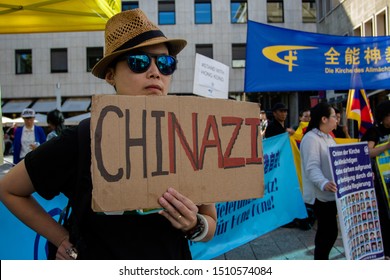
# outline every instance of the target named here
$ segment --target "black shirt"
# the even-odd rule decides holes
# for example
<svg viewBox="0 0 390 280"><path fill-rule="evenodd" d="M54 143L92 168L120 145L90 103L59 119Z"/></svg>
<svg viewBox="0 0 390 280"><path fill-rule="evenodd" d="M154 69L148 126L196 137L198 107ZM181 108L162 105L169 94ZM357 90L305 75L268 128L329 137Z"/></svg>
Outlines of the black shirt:
<svg viewBox="0 0 390 280"><path fill-rule="evenodd" d="M265 134L265 138L266 138L281 134L286 132L286 128L283 127L278 121L274 120L268 125Z"/></svg>
<svg viewBox="0 0 390 280"><path fill-rule="evenodd" d="M180 230L173 227L168 220L159 214L139 215L134 214L124 215L107 215L93 212L91 208L92 192L92 183L90 170L90 150L86 149L81 153L86 153L88 160L80 163L79 156L78 129L74 128L65 130L62 135L51 140L41 145L25 157L25 164L28 173L38 194L48 200L61 193L65 194L68 198L77 195L76 201L86 206L81 224L78 229L80 233L78 239L82 239L81 245L79 249L79 258L84 259L185 259L191 259L188 241ZM80 240L73 241L71 232L71 240L74 245Z"/></svg>

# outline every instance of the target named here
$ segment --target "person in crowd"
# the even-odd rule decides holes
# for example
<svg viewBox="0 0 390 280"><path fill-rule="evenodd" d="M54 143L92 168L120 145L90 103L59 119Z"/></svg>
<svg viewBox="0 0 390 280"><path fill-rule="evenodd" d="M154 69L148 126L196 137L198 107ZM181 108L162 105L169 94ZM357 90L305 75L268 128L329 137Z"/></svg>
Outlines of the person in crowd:
<svg viewBox="0 0 390 280"><path fill-rule="evenodd" d="M376 167L376 162L375 158L382 153L390 149L390 100L386 100L381 102L376 106L374 114L375 118L375 124L367 130L365 134L362 137L361 141L367 141L370 156L372 160L372 166ZM380 219L381 231L383 238L384 252L387 258L390 259L390 220L387 208L387 199L384 190L380 181L380 175L378 169L374 168L375 173L374 180L375 192L377 196L376 201L376 205L378 209L378 214ZM370 198L367 191L366 197Z"/></svg>
<svg viewBox="0 0 390 280"><path fill-rule="evenodd" d="M303 137L300 148L301 164L304 202L314 206L314 212L317 219L317 230L315 238L314 260L325 260L329 259L329 254L337 238L338 234L337 209L335 199L335 193L337 190L337 185L332 180L332 174L328 159L328 147L336 144L333 138L330 134L337 124L335 111L328 103L319 103L311 109L311 118L306 132Z"/></svg>
<svg viewBox="0 0 390 280"><path fill-rule="evenodd" d="M268 124L265 134L265 138L267 138L281 134L287 132L291 135L295 132L293 129L285 127L285 123L287 116L288 108L282 103L276 103L272 108L273 117L273 121ZM292 221L283 226L283 227L292 228L298 226L296 222L298 220L296 219Z"/></svg>
<svg viewBox="0 0 390 280"><path fill-rule="evenodd" d="M265 138L265 133L268 125L268 121L266 113L266 111L262 110L260 112L260 131L262 138Z"/></svg>
<svg viewBox="0 0 390 280"><path fill-rule="evenodd" d="M62 132L65 128L64 122L65 120L63 114L57 109L50 111L47 115L47 121L50 131L48 135L47 136L47 141L62 134Z"/></svg>
<svg viewBox="0 0 390 280"><path fill-rule="evenodd" d="M93 212L91 208L92 190L92 182L90 170L90 149L78 149L79 141L86 141L90 146L89 125L87 127L88 137L83 137L83 121L79 127L65 129L61 135L50 140L26 156L22 162L14 167L0 182L0 200L21 220L57 247L56 259L192 259L188 240L206 242L214 237L217 215L214 203L195 205L190 199L179 192L172 186L167 186L167 190L157 199L162 209L154 213L140 215L135 211L121 215L108 215ZM139 95L156 97L167 96L173 74L176 69L177 60L175 56L185 47L186 41L182 39L168 39L156 25L139 9L133 9L116 14L107 21L105 32L105 55L92 69L93 75L106 81L115 88L116 94L132 96ZM77 234L73 234L73 229L68 230L53 219L39 206L32 196L35 191L48 200L62 192L74 201L70 220L80 218L83 223L76 223ZM82 217L73 214L84 208ZM80 162L80 155L89 159L85 162Z"/></svg>
<svg viewBox="0 0 390 280"><path fill-rule="evenodd" d="M4 150L3 154L6 155L11 155L13 152L13 146L14 136L16 128L17 127L15 121L13 124L4 131Z"/></svg>
<svg viewBox="0 0 390 280"><path fill-rule="evenodd" d="M287 132L291 135L295 132L292 128L287 128L285 127L285 123L287 116L288 108L282 103L277 103L272 107L272 111L274 119L272 122L270 122L265 133L265 138L267 138Z"/></svg>
<svg viewBox="0 0 390 280"><path fill-rule="evenodd" d="M32 108L27 108L22 111L21 117L22 116L24 122L24 126L17 128L15 132L13 146L14 151L13 154L13 163L16 164L20 162L27 154L38 147L38 146L46 141L46 135L42 127L34 125L35 117L35 112Z"/></svg>
<svg viewBox="0 0 390 280"><path fill-rule="evenodd" d="M335 108L334 108L337 118L337 128L332 131L335 138L351 138L349 134L347 125L342 125L341 122L341 113L339 109Z"/></svg>
<svg viewBox="0 0 390 280"><path fill-rule="evenodd" d="M299 113L299 121L298 123L294 128L295 131L299 126L299 124L302 122L306 122L307 124L310 120L310 109L308 108L306 108L302 110Z"/></svg>

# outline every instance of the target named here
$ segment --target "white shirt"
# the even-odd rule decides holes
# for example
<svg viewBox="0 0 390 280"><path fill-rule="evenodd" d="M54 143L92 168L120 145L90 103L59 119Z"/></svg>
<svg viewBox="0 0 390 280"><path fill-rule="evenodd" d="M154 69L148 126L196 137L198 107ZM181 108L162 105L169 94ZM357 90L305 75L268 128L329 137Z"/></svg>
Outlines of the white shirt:
<svg viewBox="0 0 390 280"><path fill-rule="evenodd" d="M35 139L34 126L30 129L29 129L24 126L22 132L21 143L20 158L24 158L28 152L32 151L30 145L37 141Z"/></svg>
<svg viewBox="0 0 390 280"><path fill-rule="evenodd" d="M324 191L324 187L327 182L332 181L332 174L328 154L328 147L336 145L336 144L332 136L326 134L315 128L307 133L303 138L300 147L301 165L303 188L303 198L305 203L314 204L315 198L323 202L331 201L335 201L335 194L332 192Z"/></svg>

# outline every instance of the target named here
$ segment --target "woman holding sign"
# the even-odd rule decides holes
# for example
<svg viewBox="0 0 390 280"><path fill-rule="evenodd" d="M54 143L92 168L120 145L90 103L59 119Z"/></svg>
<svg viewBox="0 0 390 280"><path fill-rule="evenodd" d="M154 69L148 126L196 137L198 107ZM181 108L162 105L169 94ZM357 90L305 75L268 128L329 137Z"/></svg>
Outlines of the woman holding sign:
<svg viewBox="0 0 390 280"><path fill-rule="evenodd" d="M337 122L335 110L329 105L325 103L320 103L311 109L311 119L301 143L300 149L303 189L303 197L306 204L314 205L314 213L317 219L317 230L315 238L314 260L325 260L329 259L329 254L338 236L337 213L337 209L335 199L335 193L337 190L337 186L332 180L332 175L328 158L328 147L336 144L330 133L336 128Z"/></svg>
<svg viewBox="0 0 390 280"><path fill-rule="evenodd" d="M377 200L381 229L384 243L384 252L387 259L390 259L390 211L384 188L380 182L381 175L377 167L376 158L378 156L386 151L390 150L390 100L385 100L378 104L375 111L375 124L369 128L360 141L367 141L368 146L373 168L376 173L374 177L374 183ZM373 192L370 199L375 199ZM370 198L367 193L366 197Z"/></svg>
<svg viewBox="0 0 390 280"><path fill-rule="evenodd" d="M62 135L53 139L26 156L25 160L13 168L0 183L0 199L20 220L46 238L57 247L56 259L191 259L188 241L208 241L213 237L216 226L216 210L214 204L197 205L170 186L158 199L161 210L148 214L144 211L115 214L96 213L91 210L92 187L90 167L91 162L90 149L89 122L83 122L76 128L63 131ZM179 39L167 39L158 27L149 20L141 10L135 9L116 14L107 22L105 33L105 55L93 68L92 73L99 78L104 79L115 88L119 95L165 96L168 92L177 61L175 56L185 47L187 41ZM35 192L48 200L61 193L65 194L70 200L72 208L69 226L65 228L50 217L31 196Z"/></svg>

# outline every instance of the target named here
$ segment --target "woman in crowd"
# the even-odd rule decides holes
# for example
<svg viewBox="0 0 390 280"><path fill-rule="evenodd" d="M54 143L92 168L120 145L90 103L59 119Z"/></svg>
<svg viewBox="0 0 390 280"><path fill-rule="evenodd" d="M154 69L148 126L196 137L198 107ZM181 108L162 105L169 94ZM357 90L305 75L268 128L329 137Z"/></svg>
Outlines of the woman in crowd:
<svg viewBox="0 0 390 280"><path fill-rule="evenodd" d="M89 124L85 131L78 128L64 130L62 135L47 142L31 153L19 164L12 169L0 182L0 199L19 219L46 238L58 248L56 255L57 259L191 259L188 241L208 241L213 237L216 227L216 210L214 204L196 205L189 199L170 186L157 200L163 209L154 214L138 215L135 211L121 215L108 215L93 212L91 208L92 191L89 129ZM167 39L159 28L149 20L140 9L134 9L114 15L106 24L105 37L105 55L93 68L92 73L99 78L104 79L116 89L118 95L166 96L168 92L173 73L176 69L176 55L186 46L186 41L181 39ZM30 195L37 191L43 198L50 199L62 192L73 201L71 219L77 220L69 231L49 216ZM80 148L80 141L88 143L88 148ZM87 130L87 138L83 136ZM88 159L83 163L82 158Z"/></svg>
<svg viewBox="0 0 390 280"><path fill-rule="evenodd" d="M303 137L300 147L301 164L303 187L303 197L306 204L314 205L314 213L317 219L317 230L315 238L314 260L325 260L329 259L329 254L338 236L337 213L337 209L335 199L335 194L337 190L337 186L332 180L332 175L328 159L328 147L336 144L333 138L330 134L337 124L335 111L328 103L320 103L311 109L311 118L305 134Z"/></svg>
<svg viewBox="0 0 390 280"><path fill-rule="evenodd" d="M58 110L57 109L50 111L47 115L47 121L50 131L48 135L47 136L47 141L62 134L62 132L65 128L64 122L65 120L63 114Z"/></svg>

